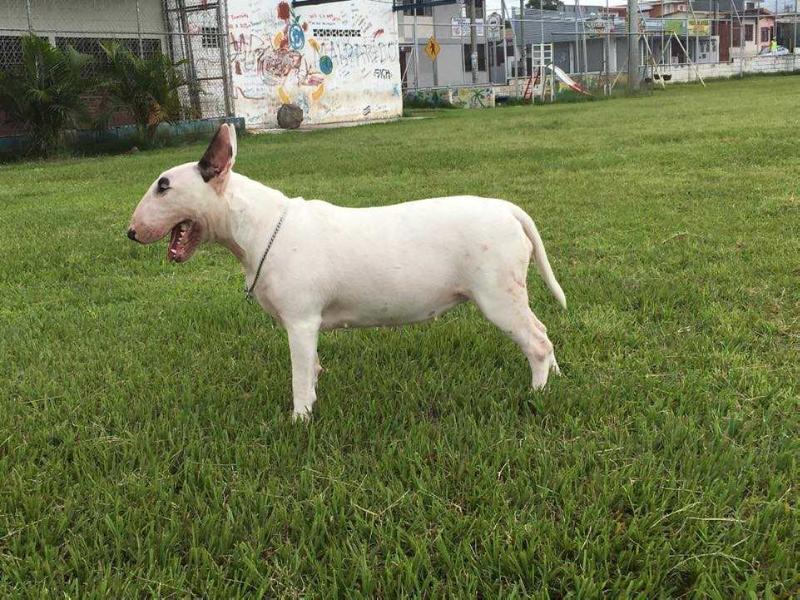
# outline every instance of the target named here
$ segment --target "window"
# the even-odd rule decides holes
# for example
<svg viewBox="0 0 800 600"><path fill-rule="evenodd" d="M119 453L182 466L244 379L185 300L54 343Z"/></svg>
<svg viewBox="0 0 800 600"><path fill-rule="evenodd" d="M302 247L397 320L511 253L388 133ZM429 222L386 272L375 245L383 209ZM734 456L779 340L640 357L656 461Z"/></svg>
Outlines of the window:
<svg viewBox="0 0 800 600"><path fill-rule="evenodd" d="M755 26L751 24L746 24L745 27L745 41L750 42L754 41L754 28Z"/></svg>
<svg viewBox="0 0 800 600"><path fill-rule="evenodd" d="M496 50L496 64L499 65L503 64L506 56L510 59L513 59L514 55L514 49L513 42L506 42L506 55L504 53L502 43L495 44Z"/></svg>
<svg viewBox="0 0 800 600"><path fill-rule="evenodd" d="M139 38L108 39L75 37L55 37L56 47L63 50L69 45L79 52L90 55L94 60L85 67L85 75L89 76L99 73L107 63L107 59L105 53L101 47L101 43L116 41L122 46L138 55L139 49ZM161 53L161 44L159 39L141 39L142 57L149 58Z"/></svg>
<svg viewBox="0 0 800 600"><path fill-rule="evenodd" d="M771 41L771 37L772 29L768 27L762 27L760 31L761 31L761 41L764 42L769 42Z"/></svg>
<svg viewBox="0 0 800 600"><path fill-rule="evenodd" d="M0 36L0 71L7 70L21 64L22 58L22 38L14 36Z"/></svg>
<svg viewBox="0 0 800 600"><path fill-rule="evenodd" d="M416 16L432 16L432 6L418 6L411 8L406 8L403 10L403 14L409 16L413 16L416 11ZM410 4L423 0L403 0L402 4L403 3Z"/></svg>
<svg viewBox="0 0 800 600"><path fill-rule="evenodd" d="M202 26L201 31L201 43L203 48L220 48L220 40L219 31L217 27Z"/></svg>
<svg viewBox="0 0 800 600"><path fill-rule="evenodd" d="M746 10L755 10L755 2L747 1L745 6Z"/></svg>
<svg viewBox="0 0 800 600"><path fill-rule="evenodd" d="M741 46L741 26L734 24L732 31L732 46L737 48Z"/></svg>
<svg viewBox="0 0 800 600"><path fill-rule="evenodd" d="M478 72L486 71L486 61L485 44L476 44L476 51L478 55ZM466 72L472 72L470 45L465 43L464 48L464 63Z"/></svg>

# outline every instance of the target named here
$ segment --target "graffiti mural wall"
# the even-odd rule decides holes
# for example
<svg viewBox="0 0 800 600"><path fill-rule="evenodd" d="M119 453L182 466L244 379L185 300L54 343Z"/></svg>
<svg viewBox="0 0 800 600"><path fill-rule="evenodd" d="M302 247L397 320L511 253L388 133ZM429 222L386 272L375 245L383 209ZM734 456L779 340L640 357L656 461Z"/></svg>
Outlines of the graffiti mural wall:
<svg viewBox="0 0 800 600"><path fill-rule="evenodd" d="M289 2L273 0L228 0L229 49L236 116L244 116L248 127L276 127L278 109L285 104L294 104L303 109L303 124L318 124L390 118L402 115L401 83L396 19L389 3L366 0L354 0L293 9Z"/></svg>

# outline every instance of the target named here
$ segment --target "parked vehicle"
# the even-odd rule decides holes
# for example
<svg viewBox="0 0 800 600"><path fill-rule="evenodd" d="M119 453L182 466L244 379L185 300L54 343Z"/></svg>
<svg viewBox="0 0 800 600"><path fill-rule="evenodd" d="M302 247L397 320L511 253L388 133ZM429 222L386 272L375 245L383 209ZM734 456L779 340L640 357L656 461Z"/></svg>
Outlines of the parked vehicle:
<svg viewBox="0 0 800 600"><path fill-rule="evenodd" d="M775 50L773 50L769 47L765 47L759 54L759 56L782 56L790 54L789 50L785 47L779 44Z"/></svg>

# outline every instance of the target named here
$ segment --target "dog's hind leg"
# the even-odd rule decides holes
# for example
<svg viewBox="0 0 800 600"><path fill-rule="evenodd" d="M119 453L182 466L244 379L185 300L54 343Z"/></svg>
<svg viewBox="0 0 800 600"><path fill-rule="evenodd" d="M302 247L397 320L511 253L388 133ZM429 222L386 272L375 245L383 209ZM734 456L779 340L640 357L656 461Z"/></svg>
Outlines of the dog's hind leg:
<svg viewBox="0 0 800 600"><path fill-rule="evenodd" d="M473 299L487 319L493 323L511 338L521 349L527 358L532 372L532 388L541 390L546 384L550 370L559 373L552 344L547 336L545 327L530 310L526 288L512 284L509 288L487 288L473 292Z"/></svg>
<svg viewBox="0 0 800 600"><path fill-rule="evenodd" d="M292 373L293 409L293 420L306 420L310 417L313 405L316 400L316 383L318 371L317 345L319 330L319 322L305 322L287 324L287 330L290 348Z"/></svg>
<svg viewBox="0 0 800 600"><path fill-rule="evenodd" d="M319 376L324 370L320 362L318 352L315 359L314 380L314 386L316 387L319 377Z"/></svg>

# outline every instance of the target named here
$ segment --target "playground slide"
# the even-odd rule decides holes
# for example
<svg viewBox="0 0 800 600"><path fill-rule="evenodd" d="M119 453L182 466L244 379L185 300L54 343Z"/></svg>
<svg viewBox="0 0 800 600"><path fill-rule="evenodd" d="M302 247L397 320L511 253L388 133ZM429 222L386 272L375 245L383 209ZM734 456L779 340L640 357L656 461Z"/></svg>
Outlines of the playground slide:
<svg viewBox="0 0 800 600"><path fill-rule="evenodd" d="M551 64L546 67L554 72L557 78L571 89L579 93L586 95L591 95L585 88L575 81L560 68L553 64Z"/></svg>

